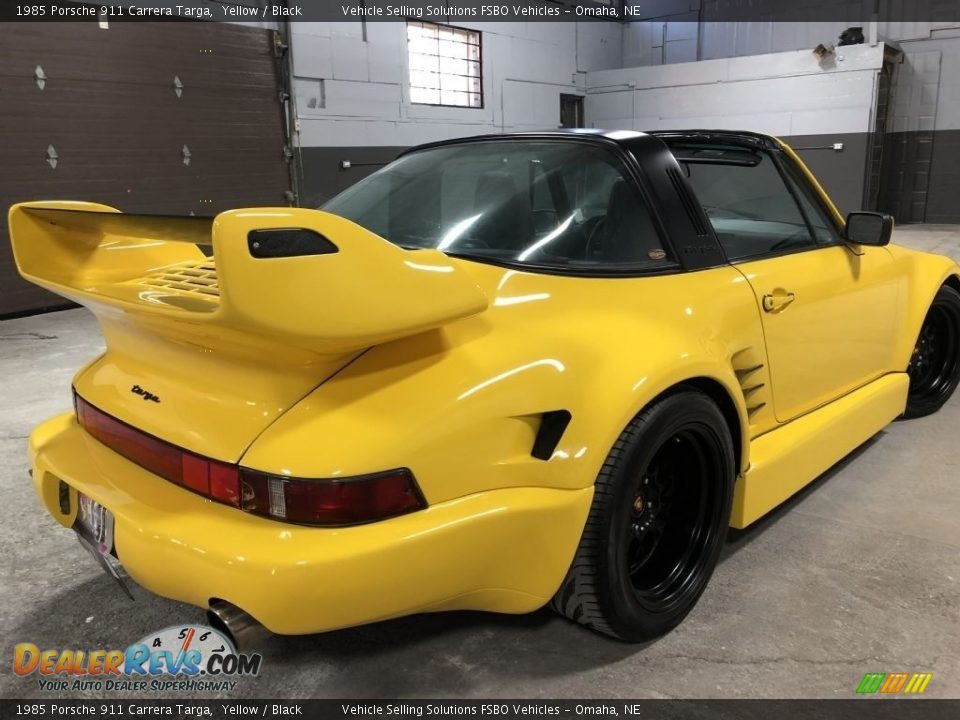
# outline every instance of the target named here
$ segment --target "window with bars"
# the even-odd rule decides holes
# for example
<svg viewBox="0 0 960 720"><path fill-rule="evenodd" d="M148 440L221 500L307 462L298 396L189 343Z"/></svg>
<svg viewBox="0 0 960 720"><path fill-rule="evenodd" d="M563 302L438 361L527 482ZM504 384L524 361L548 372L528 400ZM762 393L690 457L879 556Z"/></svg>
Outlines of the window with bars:
<svg viewBox="0 0 960 720"><path fill-rule="evenodd" d="M483 108L481 49L481 36L480 32L427 22L408 21L407 28L410 99L411 103L476 108Z"/></svg>

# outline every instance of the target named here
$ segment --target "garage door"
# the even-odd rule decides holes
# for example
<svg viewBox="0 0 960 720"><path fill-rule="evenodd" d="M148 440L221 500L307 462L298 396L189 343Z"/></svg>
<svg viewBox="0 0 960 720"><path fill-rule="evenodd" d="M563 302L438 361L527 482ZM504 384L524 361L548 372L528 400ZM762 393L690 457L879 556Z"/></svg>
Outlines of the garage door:
<svg viewBox="0 0 960 720"><path fill-rule="evenodd" d="M13 264L6 227L6 209L12 202L40 199L78 199L102 202L129 212L208 215L234 207L288 204L289 174L284 152L284 121L279 95L279 60L275 57L273 31L232 25L195 22L159 23L112 23L105 29L94 23L0 23L0 126L4 138L0 150L0 206L4 223L0 232L0 316L63 306L63 300L19 279Z"/></svg>

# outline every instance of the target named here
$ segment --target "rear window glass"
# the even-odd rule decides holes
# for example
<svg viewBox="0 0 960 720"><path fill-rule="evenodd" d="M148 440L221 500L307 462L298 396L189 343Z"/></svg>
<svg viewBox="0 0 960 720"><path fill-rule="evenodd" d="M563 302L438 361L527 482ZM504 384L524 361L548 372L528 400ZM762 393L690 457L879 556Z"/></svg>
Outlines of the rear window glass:
<svg viewBox="0 0 960 720"><path fill-rule="evenodd" d="M432 248L473 259L556 269L642 269L672 264L672 260L660 237L646 203L614 153L580 142L518 141L484 141L431 148L406 155L333 198L322 209L345 217L405 248Z"/></svg>

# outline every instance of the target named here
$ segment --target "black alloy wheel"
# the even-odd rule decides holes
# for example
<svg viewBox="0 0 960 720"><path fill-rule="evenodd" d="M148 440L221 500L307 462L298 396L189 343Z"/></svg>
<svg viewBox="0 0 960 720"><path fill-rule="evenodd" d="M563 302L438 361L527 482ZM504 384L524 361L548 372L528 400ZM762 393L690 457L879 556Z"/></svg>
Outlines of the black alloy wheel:
<svg viewBox="0 0 960 720"><path fill-rule="evenodd" d="M960 381L960 293L945 285L937 293L923 323L907 369L910 382L907 407L903 417L911 418L928 415L939 410L952 395Z"/></svg>
<svg viewBox="0 0 960 720"><path fill-rule="evenodd" d="M696 570L711 541L710 530L719 519L710 516L723 506L718 503L720 492L716 479L715 466L721 461L708 433L687 429L676 433L658 450L646 472L640 479L629 508L629 523L625 536L628 571L638 602L651 612L664 612L681 595L686 586L696 575Z"/></svg>
<svg viewBox="0 0 960 720"><path fill-rule="evenodd" d="M636 642L652 640L670 631L693 609L714 570L729 523L735 474L733 441L722 412L708 396L692 390L681 390L654 403L632 421L611 451L596 482L593 504L574 561L552 604L555 609L575 621L624 640Z"/></svg>

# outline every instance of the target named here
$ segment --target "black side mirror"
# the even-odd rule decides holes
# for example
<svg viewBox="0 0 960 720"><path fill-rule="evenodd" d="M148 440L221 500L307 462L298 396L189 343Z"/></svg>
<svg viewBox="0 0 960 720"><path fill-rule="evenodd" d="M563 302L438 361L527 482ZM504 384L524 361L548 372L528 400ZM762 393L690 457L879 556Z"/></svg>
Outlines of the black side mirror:
<svg viewBox="0 0 960 720"><path fill-rule="evenodd" d="M845 239L849 242L862 245L875 246L883 246L889 244L894 226L894 219L891 215L871 212L852 212L847 217L845 233Z"/></svg>

